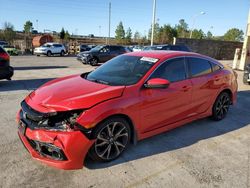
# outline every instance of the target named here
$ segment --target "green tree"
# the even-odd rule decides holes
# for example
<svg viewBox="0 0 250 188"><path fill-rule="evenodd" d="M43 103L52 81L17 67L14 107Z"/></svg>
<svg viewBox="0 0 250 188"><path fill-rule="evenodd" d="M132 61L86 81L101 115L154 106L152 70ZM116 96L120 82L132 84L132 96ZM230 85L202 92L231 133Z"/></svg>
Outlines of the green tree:
<svg viewBox="0 0 250 188"><path fill-rule="evenodd" d="M67 30L65 33L65 40L69 40L70 36L69 32Z"/></svg>
<svg viewBox="0 0 250 188"><path fill-rule="evenodd" d="M205 38L205 33L200 29L201 30L195 29L194 29L192 33L192 38L197 39L201 39Z"/></svg>
<svg viewBox="0 0 250 188"><path fill-rule="evenodd" d="M129 27L126 32L126 37L125 35L126 41L126 43L131 43L132 35L132 31L130 27Z"/></svg>
<svg viewBox="0 0 250 188"><path fill-rule="evenodd" d="M5 40L10 43L12 43L16 35L16 31L15 33L14 28L13 24L12 24L9 22L5 22L4 24L3 31L4 29L3 34L3 36L4 40Z"/></svg>
<svg viewBox="0 0 250 188"><path fill-rule="evenodd" d="M137 30L134 34L133 40L135 40L133 41L139 43L141 38L141 36L139 32Z"/></svg>
<svg viewBox="0 0 250 188"><path fill-rule="evenodd" d="M159 23L155 23L154 28L154 42L159 43L160 41L160 27ZM151 39L152 28L152 24L151 27L149 30L148 34L148 38Z"/></svg>
<svg viewBox="0 0 250 188"><path fill-rule="evenodd" d="M31 33L33 29L33 23L30 21L26 21L24 25L24 32L27 33Z"/></svg>
<svg viewBox="0 0 250 188"><path fill-rule="evenodd" d="M125 31L123 25L124 24L120 21L115 31L115 35L116 33L115 37L118 43L122 43L124 38L125 38Z"/></svg>
<svg viewBox="0 0 250 188"><path fill-rule="evenodd" d="M236 28L231 28L233 29L229 29L224 35L224 40L229 41L243 41L243 35L244 35L243 31Z"/></svg>
<svg viewBox="0 0 250 188"><path fill-rule="evenodd" d="M208 39L212 39L213 37L213 35L211 31L208 31L206 35L207 40Z"/></svg>
<svg viewBox="0 0 250 188"><path fill-rule="evenodd" d="M188 25L185 21L184 19L180 19L179 22L179 24L175 26L175 28L177 31L177 35L178 37L182 37L183 38L188 37L189 32L188 29Z"/></svg>
<svg viewBox="0 0 250 188"><path fill-rule="evenodd" d="M159 43L163 44L166 43L172 43L173 39L173 37L176 37L177 35L177 31L174 27L173 29L169 24L167 25L164 24L161 28L160 26L159 37L160 40Z"/></svg>
<svg viewBox="0 0 250 188"><path fill-rule="evenodd" d="M60 34L60 39L63 39L61 40L65 39L65 32L64 28L62 28Z"/></svg>

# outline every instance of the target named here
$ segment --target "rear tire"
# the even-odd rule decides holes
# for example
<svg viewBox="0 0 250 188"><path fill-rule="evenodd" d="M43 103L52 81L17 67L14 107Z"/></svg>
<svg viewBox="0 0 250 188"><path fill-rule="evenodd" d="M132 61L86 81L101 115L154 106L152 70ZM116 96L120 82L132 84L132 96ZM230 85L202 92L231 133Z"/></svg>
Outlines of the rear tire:
<svg viewBox="0 0 250 188"><path fill-rule="evenodd" d="M225 118L229 109L229 107L231 103L230 95L226 92L222 92L217 98L213 106L212 111L212 119L216 121L219 121Z"/></svg>
<svg viewBox="0 0 250 188"><path fill-rule="evenodd" d="M124 119L119 117L115 117L106 120L99 125L94 131L92 136L96 139L89 152L90 157L95 161L97 161L106 162L111 161L119 157L122 153L128 146L130 141L131 133L131 131L128 122Z"/></svg>
<svg viewBox="0 0 250 188"><path fill-rule="evenodd" d="M60 56L64 56L65 54L64 50L62 50L60 54Z"/></svg>

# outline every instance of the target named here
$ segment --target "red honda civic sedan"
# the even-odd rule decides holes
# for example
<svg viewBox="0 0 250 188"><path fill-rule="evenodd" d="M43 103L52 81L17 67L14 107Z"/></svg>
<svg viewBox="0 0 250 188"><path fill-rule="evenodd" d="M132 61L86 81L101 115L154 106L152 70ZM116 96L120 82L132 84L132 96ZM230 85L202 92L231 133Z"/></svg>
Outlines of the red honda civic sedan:
<svg viewBox="0 0 250 188"><path fill-rule="evenodd" d="M21 104L21 108L17 115L19 137L33 158L58 168L65 169L72 169L83 168L85 156L89 155L92 159L100 161L111 161L121 155L131 142L135 143L139 140L152 136L204 117L211 117L215 120L222 120L226 116L230 105L236 103L237 86L236 73L213 59L196 53L171 51L144 51L125 54L112 59L92 72L79 75L74 75L50 81L28 95Z"/></svg>

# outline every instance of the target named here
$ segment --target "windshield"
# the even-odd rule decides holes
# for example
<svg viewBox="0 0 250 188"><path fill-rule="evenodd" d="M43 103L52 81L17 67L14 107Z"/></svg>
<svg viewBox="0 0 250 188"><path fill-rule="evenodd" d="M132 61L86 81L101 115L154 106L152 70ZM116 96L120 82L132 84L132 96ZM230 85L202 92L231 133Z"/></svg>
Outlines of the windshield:
<svg viewBox="0 0 250 188"><path fill-rule="evenodd" d="M105 46L100 45L98 46L97 46L91 49L90 51L98 51L104 47Z"/></svg>
<svg viewBox="0 0 250 188"><path fill-rule="evenodd" d="M132 85L138 82L148 71L158 60L158 59L143 57L124 55L123 55L112 59L101 66L97 69L86 76L87 80L96 82L115 86L128 85Z"/></svg>

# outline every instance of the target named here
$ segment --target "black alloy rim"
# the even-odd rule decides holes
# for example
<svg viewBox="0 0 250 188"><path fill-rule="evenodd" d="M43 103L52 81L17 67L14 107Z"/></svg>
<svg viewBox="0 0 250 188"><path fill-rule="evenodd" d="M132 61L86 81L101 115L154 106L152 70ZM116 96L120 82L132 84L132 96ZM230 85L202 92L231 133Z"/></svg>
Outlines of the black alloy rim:
<svg viewBox="0 0 250 188"><path fill-rule="evenodd" d="M230 101L229 97L226 95L222 95L219 99L216 106L216 116L220 119L222 119L227 113L229 109Z"/></svg>
<svg viewBox="0 0 250 188"><path fill-rule="evenodd" d="M105 160L110 160L114 159L122 153L122 152L125 148L128 142L128 130L126 126L123 123L119 122L111 122L102 129L99 133L95 142L95 150L97 155L101 158Z"/></svg>

